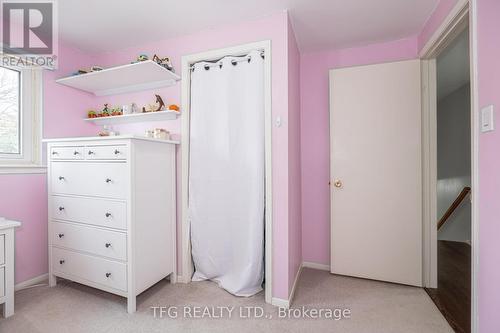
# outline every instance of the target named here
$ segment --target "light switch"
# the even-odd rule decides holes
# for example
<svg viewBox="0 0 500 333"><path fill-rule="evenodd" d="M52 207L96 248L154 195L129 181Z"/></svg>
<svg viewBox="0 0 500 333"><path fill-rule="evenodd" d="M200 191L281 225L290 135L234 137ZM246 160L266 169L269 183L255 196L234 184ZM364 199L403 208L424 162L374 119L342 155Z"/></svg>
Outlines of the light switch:
<svg viewBox="0 0 500 333"><path fill-rule="evenodd" d="M494 106L492 105L488 105L490 106L484 107L481 111L481 132L486 132L493 131L494 129Z"/></svg>

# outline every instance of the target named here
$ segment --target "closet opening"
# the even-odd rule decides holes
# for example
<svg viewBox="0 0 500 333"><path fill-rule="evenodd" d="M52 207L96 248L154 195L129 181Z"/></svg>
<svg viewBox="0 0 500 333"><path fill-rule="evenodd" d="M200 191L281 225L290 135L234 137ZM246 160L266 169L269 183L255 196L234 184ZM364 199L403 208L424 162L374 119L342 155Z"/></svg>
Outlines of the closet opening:
<svg viewBox="0 0 500 333"><path fill-rule="evenodd" d="M266 303L272 302L272 170L271 139L272 125L271 102L271 53L270 40L248 44L189 55L182 58L182 107L185 111L182 118L181 201L181 251L179 270L180 282L211 280L227 291L238 296L250 296L259 292L264 288Z"/></svg>

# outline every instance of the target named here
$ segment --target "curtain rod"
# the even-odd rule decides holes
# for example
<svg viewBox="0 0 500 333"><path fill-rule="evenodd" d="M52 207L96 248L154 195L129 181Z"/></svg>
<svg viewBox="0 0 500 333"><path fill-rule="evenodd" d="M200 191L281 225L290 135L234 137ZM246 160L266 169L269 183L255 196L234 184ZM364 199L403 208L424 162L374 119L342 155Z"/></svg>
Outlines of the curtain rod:
<svg viewBox="0 0 500 333"><path fill-rule="evenodd" d="M234 66L239 62L247 61L249 62L251 61L251 57L248 53L247 55L241 56L237 56L227 55L223 57L216 60L208 61L205 60L194 63L190 65L190 69L192 73L193 72L195 68L194 66L199 63L202 62L206 62L211 64L207 64L204 66L205 70L209 70L211 67L215 67L219 66L219 68L222 68L222 63L220 63L221 60L225 58L230 57L241 58L237 60L233 59L230 63ZM265 55L264 51L260 51L260 55L264 60L265 56Z"/></svg>

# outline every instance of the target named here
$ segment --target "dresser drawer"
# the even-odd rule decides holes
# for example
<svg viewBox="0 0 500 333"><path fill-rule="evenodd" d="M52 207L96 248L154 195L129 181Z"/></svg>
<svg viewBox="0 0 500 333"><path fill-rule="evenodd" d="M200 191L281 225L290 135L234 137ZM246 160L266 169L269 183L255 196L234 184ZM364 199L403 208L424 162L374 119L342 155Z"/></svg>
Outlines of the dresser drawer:
<svg viewBox="0 0 500 333"><path fill-rule="evenodd" d="M85 149L85 153L86 159L91 160L125 160L127 156L127 147L123 145L116 145L108 146L101 145L97 146L87 146Z"/></svg>
<svg viewBox="0 0 500 333"><path fill-rule="evenodd" d="M52 160L64 159L69 160L80 160L84 159L84 148L82 147L52 147L51 150L50 156Z"/></svg>
<svg viewBox="0 0 500 333"><path fill-rule="evenodd" d="M127 195L128 181L127 165L124 163L104 163L82 162L62 162L56 161L51 163L51 178L52 192L58 194L67 194L91 196L125 199Z"/></svg>
<svg viewBox="0 0 500 333"><path fill-rule="evenodd" d="M5 288L6 290L5 281L5 267L1 267L0 270L0 297L6 296L5 295Z"/></svg>
<svg viewBox="0 0 500 333"><path fill-rule="evenodd" d="M99 199L79 197L51 196L51 208L52 218L57 219L83 223L125 230L127 229L127 217L126 203L122 202Z"/></svg>
<svg viewBox="0 0 500 333"><path fill-rule="evenodd" d="M55 276L59 272L83 279L95 283L123 291L127 291L127 268L126 264L85 254L53 247L52 250L52 266Z"/></svg>
<svg viewBox="0 0 500 333"><path fill-rule="evenodd" d="M6 253L5 246L5 235L1 234L0 237L0 265L6 264L5 263L5 251Z"/></svg>
<svg viewBox="0 0 500 333"><path fill-rule="evenodd" d="M52 234L51 240L53 245L81 251L103 256L119 260L127 260L127 238L126 233L105 230L94 227L83 225L79 225L60 222L52 222Z"/></svg>

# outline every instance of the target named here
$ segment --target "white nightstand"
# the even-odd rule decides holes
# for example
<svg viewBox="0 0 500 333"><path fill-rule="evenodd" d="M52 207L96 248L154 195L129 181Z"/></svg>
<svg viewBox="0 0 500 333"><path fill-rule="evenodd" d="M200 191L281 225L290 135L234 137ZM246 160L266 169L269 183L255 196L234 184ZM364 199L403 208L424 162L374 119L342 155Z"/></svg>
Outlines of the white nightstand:
<svg viewBox="0 0 500 333"><path fill-rule="evenodd" d="M15 228L21 225L21 222L7 220L3 218L0 218L0 304L3 304L3 317L6 318L14 314L14 250Z"/></svg>

